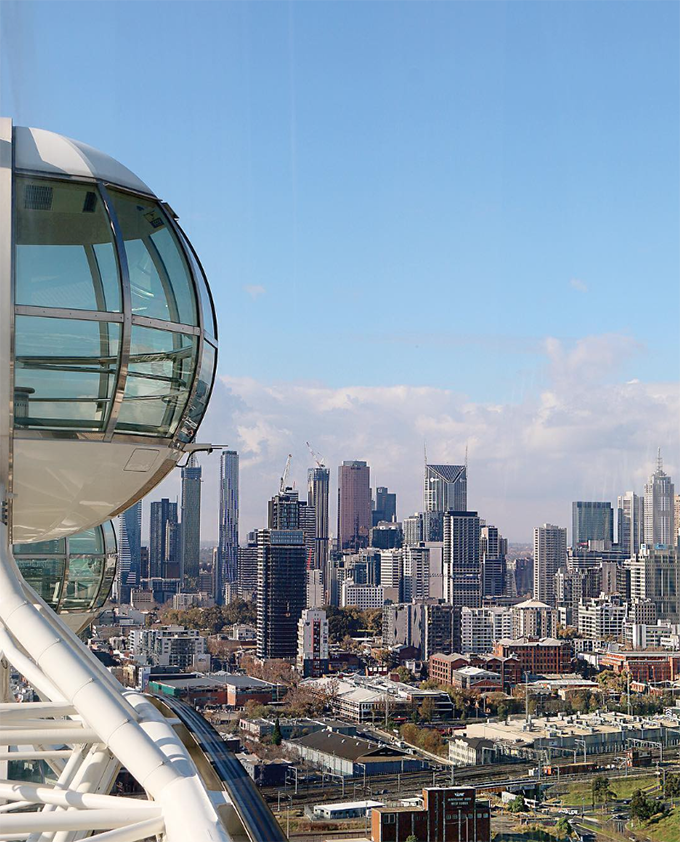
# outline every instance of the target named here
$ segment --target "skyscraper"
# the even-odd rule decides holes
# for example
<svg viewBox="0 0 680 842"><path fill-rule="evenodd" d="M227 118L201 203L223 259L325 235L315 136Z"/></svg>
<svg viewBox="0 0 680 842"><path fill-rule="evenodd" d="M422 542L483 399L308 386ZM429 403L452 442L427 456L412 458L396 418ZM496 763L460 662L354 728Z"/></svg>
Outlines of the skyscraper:
<svg viewBox="0 0 680 842"><path fill-rule="evenodd" d="M389 522L396 521L396 493L390 493L387 487L376 487L375 507L372 512L372 525L375 526L382 521Z"/></svg>
<svg viewBox="0 0 680 842"><path fill-rule="evenodd" d="M572 543L574 547L589 541L604 541L610 545L613 541L613 510L610 502L596 502L574 501L572 505Z"/></svg>
<svg viewBox="0 0 680 842"><path fill-rule="evenodd" d="M444 516L444 546L443 555L444 577L444 600L455 606L481 607L481 576L480 537L481 521L476 512L460 511L449 511Z"/></svg>
<svg viewBox="0 0 680 842"><path fill-rule="evenodd" d="M308 494L307 501L309 505L314 507L316 521L314 563L314 569L324 571L324 581L326 576L329 556L329 496L330 470L322 465L308 470Z"/></svg>
<svg viewBox="0 0 680 842"><path fill-rule="evenodd" d="M534 529L534 598L551 606L555 605L554 592L555 573L561 568L566 567L567 553L567 529L548 524Z"/></svg>
<svg viewBox="0 0 680 842"><path fill-rule="evenodd" d="M372 522L371 513L370 469L365 461L344 461L338 470L338 533L339 549L350 549L357 550L362 547L366 547Z"/></svg>
<svg viewBox="0 0 680 842"><path fill-rule="evenodd" d="M657 469L651 476L645 487L644 502L644 543L651 547L659 546L674 546L677 540L674 525L674 501L675 489L670 477L664 472L660 448L657 457Z"/></svg>
<svg viewBox="0 0 680 842"><path fill-rule="evenodd" d="M306 576L304 536L301 529L267 529L258 531L257 652L258 658L295 658L297 653L298 622L306 605Z"/></svg>
<svg viewBox="0 0 680 842"><path fill-rule="evenodd" d="M617 498L617 542L620 548L630 557L636 554L644 540L644 498L637 495L633 491L629 491Z"/></svg>
<svg viewBox="0 0 680 842"><path fill-rule="evenodd" d="M507 541L507 539L503 538L496 526L484 524L481 528L480 541L480 551L482 575L482 596L499 596L505 593Z"/></svg>
<svg viewBox="0 0 680 842"><path fill-rule="evenodd" d="M257 533L255 531L248 533L246 546L238 546L238 593L240 598L250 601L256 599L257 593L257 582L258 578L257 567L258 550L257 547Z"/></svg>
<svg viewBox="0 0 680 842"><path fill-rule="evenodd" d="M163 498L159 501L152 502L150 508L150 537L149 560L150 574L151 578L179 579L180 571L177 536L178 530L177 503L171 503L169 499Z"/></svg>
<svg viewBox="0 0 680 842"><path fill-rule="evenodd" d="M426 512L432 511L445 512L451 510L463 512L467 510L467 467L463 465L426 465L424 480L424 508Z"/></svg>
<svg viewBox="0 0 680 842"><path fill-rule="evenodd" d="M180 576L182 580L188 578L195 583L199 572L200 550L200 525L202 469L198 464L196 454L191 454L186 466L182 468L181 533Z"/></svg>
<svg viewBox="0 0 680 842"><path fill-rule="evenodd" d="M222 604L224 597L224 582L232 583L237 581L239 508L239 457L236 451L226 450L221 453L220 472L220 498L218 562L214 571L215 585L215 600L218 604Z"/></svg>
<svg viewBox="0 0 680 842"><path fill-rule="evenodd" d="M139 501L124 512L119 517L119 532L118 581L118 599L122 605L130 602L130 590L139 586L141 577L141 537L142 501Z"/></svg>

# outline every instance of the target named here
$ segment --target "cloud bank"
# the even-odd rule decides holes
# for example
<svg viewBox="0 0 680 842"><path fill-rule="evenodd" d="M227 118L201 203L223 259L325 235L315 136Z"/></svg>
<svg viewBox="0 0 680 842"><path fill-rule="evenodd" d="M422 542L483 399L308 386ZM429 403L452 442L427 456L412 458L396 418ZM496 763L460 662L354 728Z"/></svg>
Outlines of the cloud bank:
<svg viewBox="0 0 680 842"><path fill-rule="evenodd" d="M336 469L343 459L364 459L370 464L372 485L386 485L397 493L399 518L422 508L422 469L425 445L429 462L460 462L469 448L469 507L500 528L511 541L529 541L533 527L547 521L570 526L571 500L616 500L616 495L630 489L641 492L659 445L663 449L667 469L680 482L680 389L677 383L616 382L617 367L641 349L631 338L616 334L586 337L569 346L551 337L543 342L544 365L535 388L517 390L517 399L505 404L475 402L453 389L406 385L381 387L351 386L336 388L322 384L301 382L265 383L248 378L223 376L217 381L210 410L198 437L202 441L227 442L241 454L241 533L265 524L267 499L276 491L288 452L293 454L291 476L304 494L306 470L313 462L304 442L309 441L331 469L331 525L335 519ZM217 533L218 456L202 456L204 471L203 539L213 539ZM180 493L178 471L151 498Z"/></svg>

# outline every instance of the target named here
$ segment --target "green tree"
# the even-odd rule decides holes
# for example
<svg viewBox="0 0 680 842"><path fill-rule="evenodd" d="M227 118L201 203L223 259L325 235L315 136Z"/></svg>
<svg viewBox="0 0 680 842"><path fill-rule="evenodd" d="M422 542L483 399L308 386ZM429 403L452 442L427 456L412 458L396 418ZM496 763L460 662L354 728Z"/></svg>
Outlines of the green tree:
<svg viewBox="0 0 680 842"><path fill-rule="evenodd" d="M279 717L277 717L275 721L271 736L271 743L276 746L280 745L282 741L282 733L281 733Z"/></svg>
<svg viewBox="0 0 680 842"><path fill-rule="evenodd" d="M398 675L401 682L408 683L413 681L413 676L411 672L404 666L400 666L395 670Z"/></svg>
<svg viewBox="0 0 680 842"><path fill-rule="evenodd" d="M414 834L410 834L406 839L406 841L404 842L418 842L417 838Z"/></svg>
<svg viewBox="0 0 680 842"><path fill-rule="evenodd" d="M593 803L593 806L598 802L608 803L615 796L611 789L609 779L605 776L600 775L595 777L592 781L591 787Z"/></svg>
<svg viewBox="0 0 680 842"><path fill-rule="evenodd" d="M663 812L663 805L648 796L640 790L636 790L631 800L630 809L631 817L640 821L647 821L657 814Z"/></svg>
<svg viewBox="0 0 680 842"><path fill-rule="evenodd" d="M508 810L513 813L527 812L527 808L523 794L518 794L508 805Z"/></svg>
<svg viewBox="0 0 680 842"><path fill-rule="evenodd" d="M420 706L420 717L425 722L431 722L434 716L436 707L433 698L430 696L426 696Z"/></svg>
<svg viewBox="0 0 680 842"><path fill-rule="evenodd" d="M567 816L561 816L556 823L556 829L559 835L569 837L572 833L572 827L570 822Z"/></svg>
<svg viewBox="0 0 680 842"><path fill-rule="evenodd" d="M666 775L664 787L664 795L669 798L675 798L680 797L680 774L670 773Z"/></svg>

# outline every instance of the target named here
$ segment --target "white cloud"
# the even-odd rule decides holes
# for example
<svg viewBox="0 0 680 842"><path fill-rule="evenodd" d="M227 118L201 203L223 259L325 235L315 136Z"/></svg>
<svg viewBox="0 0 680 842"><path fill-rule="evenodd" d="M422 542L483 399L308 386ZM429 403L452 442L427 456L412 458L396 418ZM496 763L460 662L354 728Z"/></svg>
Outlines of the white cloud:
<svg viewBox="0 0 680 842"><path fill-rule="evenodd" d="M264 525L267 499L275 492L288 453L294 454L291 474L304 494L307 467L313 463L304 443L308 440L325 458L336 484L336 467L345 459L366 459L371 467L372 484L386 485L397 492L399 517L421 508L423 443L431 461L461 461L469 444L469 505L513 540L529 540L532 527L546 521L569 525L572 499L615 500L617 494L632 488L640 491L653 463L657 445L663 448L668 472L680 471L679 435L680 399L678 383L616 382L617 364L640 349L629 337L614 335L586 337L568 347L554 338L545 340L546 374L542 388L526 391L518 403L476 403L452 389L405 385L378 387L352 386L334 388L316 383L261 383L250 378L222 377L215 389L211 406L199 436L201 441L227 441L241 453L241 532ZM216 536L218 457L204 457L204 538ZM179 494L178 476L163 493Z"/></svg>
<svg viewBox="0 0 680 842"><path fill-rule="evenodd" d="M261 285L244 285L243 289L251 298L255 300L266 293L266 288Z"/></svg>
<svg viewBox="0 0 680 842"><path fill-rule="evenodd" d="M581 280L576 278L572 278L569 282L570 286L574 289L580 292L584 293L588 292L588 286L585 282Z"/></svg>

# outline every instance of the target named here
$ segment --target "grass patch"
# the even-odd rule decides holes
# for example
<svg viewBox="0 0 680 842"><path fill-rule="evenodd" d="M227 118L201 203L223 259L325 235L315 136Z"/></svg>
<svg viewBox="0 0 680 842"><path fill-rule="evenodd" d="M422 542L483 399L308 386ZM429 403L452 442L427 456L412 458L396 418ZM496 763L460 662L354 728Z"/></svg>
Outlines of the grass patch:
<svg viewBox="0 0 680 842"><path fill-rule="evenodd" d="M649 774L645 776L610 778L610 787L616 798L621 799L631 798L635 791L639 789L644 790L648 787L657 785L658 780L655 774ZM579 807L584 803L587 810L592 804L592 779L589 778L581 782L569 784L567 790L558 796L564 806Z"/></svg>
<svg viewBox="0 0 680 842"><path fill-rule="evenodd" d="M668 815L659 819L653 819L641 826L636 825L632 830L639 835L643 835L651 840L655 840L658 842L680 842L680 811L677 807L672 809Z"/></svg>

